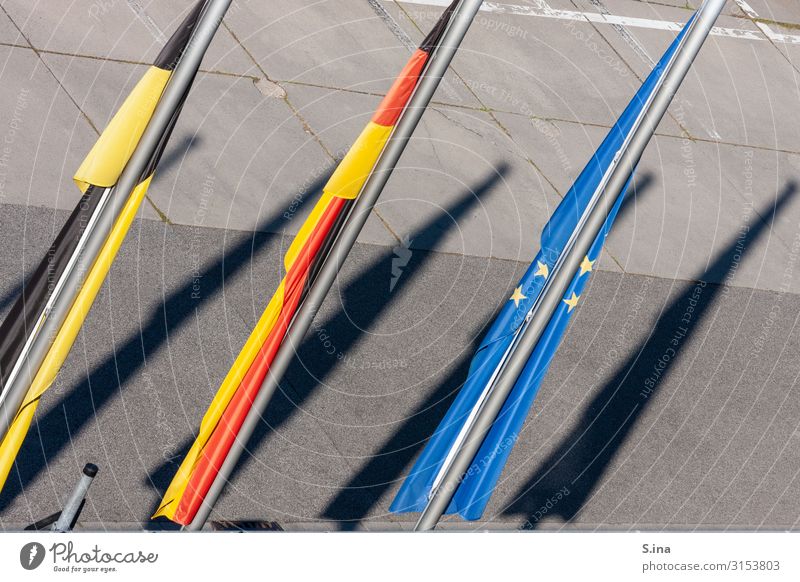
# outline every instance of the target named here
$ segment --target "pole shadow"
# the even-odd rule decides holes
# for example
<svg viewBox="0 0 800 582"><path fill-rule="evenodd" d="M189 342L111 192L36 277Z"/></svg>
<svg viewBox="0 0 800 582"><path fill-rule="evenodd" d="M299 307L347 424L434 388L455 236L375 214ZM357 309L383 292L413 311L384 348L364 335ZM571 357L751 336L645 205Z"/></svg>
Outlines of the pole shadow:
<svg viewBox="0 0 800 582"><path fill-rule="evenodd" d="M151 183L150 190L159 182L159 178L167 173L167 171L180 162L184 157L188 155L190 149L194 148L201 144L204 140L200 134L190 133L186 133L182 138L180 142L171 146L167 145L167 150L159 162Z"/></svg>
<svg viewBox="0 0 800 582"><path fill-rule="evenodd" d="M451 365L451 371L435 390L424 399L338 493L323 512L323 517L340 522L340 527L347 530L355 528L384 494L403 478L403 471L411 464L438 426L467 377L471 361L480 344L482 337L503 307L503 303L499 302L493 313L479 329L474 330L472 345L465 347L462 357ZM618 218L630 212L636 200L646 193L653 180L652 174L646 173L634 181L619 210Z"/></svg>
<svg viewBox="0 0 800 582"><path fill-rule="evenodd" d="M798 189L797 183L789 182L769 207L762 209L765 219L757 221L744 235L737 235L695 279L698 283L691 285L668 305L655 324L647 341L624 362L586 407L576 427L566 436L526 482L512 496L513 500L502 513L527 515L526 529L537 529L543 515L556 516L567 522L574 519L599 485L608 468L639 419L648 408L696 329L706 316L726 287L720 284L702 283L709 280L722 281L732 272L754 243L769 230L769 225L793 197ZM674 351L658 377L653 377L654 364L659 361L668 349ZM570 491L553 506L552 498L565 487ZM687 324L684 317L689 307L693 307L691 322ZM676 346L672 340L678 330L683 334ZM552 506L543 514L541 510L548 502Z"/></svg>
<svg viewBox="0 0 800 582"><path fill-rule="evenodd" d="M392 263L397 257L393 249L389 249L363 269L344 288L341 294L343 305L331 316L318 324L314 323L314 329L322 328L336 340L337 351L348 354L364 334L390 307L393 299L401 297L418 271L427 263L434 252L415 250L391 290L387 286L388 276L392 271ZM341 362L336 358L320 358L320 344L311 329L297 351L297 355L268 406L262 421L248 442L248 451L256 451L283 423L287 421ZM449 228L476 206L509 171L507 164L500 164L488 177L462 195L440 215L422 225L409 238L413 240L424 239L432 249L443 239ZM160 465L149 477L159 491L164 491L177 470L178 462L167 462ZM233 473L234 477L248 464L251 455L243 455ZM193 442L189 439L182 448L181 461Z"/></svg>
<svg viewBox="0 0 800 582"><path fill-rule="evenodd" d="M229 249L217 260L203 269L199 276L203 282L203 293L198 296L194 277L190 277L182 286L167 294L163 302L154 308L150 316L137 332L131 334L80 382L67 389L59 404L36 418L21 448L11 473L0 495L0 511L4 510L46 467L49 459L53 459L69 445L78 433L88 426L99 410L107 406L126 384L145 366L147 359L157 352L168 340L170 333L194 321L195 312L201 304L213 299L223 291L225 278L230 277L248 267L256 254L286 225L287 221L282 210L275 212L259 224L250 237L244 237ZM329 173L318 179L293 201L295 215L316 197L329 178Z"/></svg>

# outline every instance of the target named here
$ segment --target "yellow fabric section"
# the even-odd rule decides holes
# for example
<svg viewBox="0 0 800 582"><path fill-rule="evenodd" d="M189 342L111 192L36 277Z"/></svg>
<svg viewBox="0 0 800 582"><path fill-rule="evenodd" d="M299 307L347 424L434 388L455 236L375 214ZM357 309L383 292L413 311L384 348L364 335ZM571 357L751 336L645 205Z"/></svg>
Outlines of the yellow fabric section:
<svg viewBox="0 0 800 582"><path fill-rule="evenodd" d="M151 179L151 177L138 185L132 192L110 234L102 248L40 368L35 375L33 382L22 404L21 411L14 420L0 447L0 491L2 489L23 441L27 433L40 397L50 387L68 354L99 291L145 195Z"/></svg>
<svg viewBox="0 0 800 582"><path fill-rule="evenodd" d="M103 187L110 187L115 184L138 143L141 136L150 119L170 76L170 72L151 66L126 99L102 133L74 176L74 180L79 189L84 193L90 184Z"/></svg>
<svg viewBox="0 0 800 582"><path fill-rule="evenodd" d="M164 495L161 505L152 518L160 516L172 519L206 445L231 400L273 327L283 306L285 279L279 287L222 383L202 421L198 435ZM353 199L358 196L362 187L372 170L393 128L369 122L330 178L323 190L323 194L295 237L285 256L284 263L286 271L290 269L334 196Z"/></svg>
<svg viewBox="0 0 800 582"><path fill-rule="evenodd" d="M152 517L162 516L172 519L189 482L195 467L202 454L203 449L213 433L224 412L274 326L283 307L284 287L285 282L282 281L222 383L203 419L196 439L165 493L160 507Z"/></svg>
<svg viewBox="0 0 800 582"><path fill-rule="evenodd" d="M323 189L335 196L351 199L356 198L372 170L392 130L392 126L383 126L370 121L349 150Z"/></svg>
<svg viewBox="0 0 800 582"><path fill-rule="evenodd" d="M333 195L324 190L322 195L309 216L303 224L294 239L286 253L284 260L285 269L288 273L312 232L325 211L333 196Z"/></svg>
<svg viewBox="0 0 800 582"><path fill-rule="evenodd" d="M370 121L354 143L324 187L322 197L318 202L308 219L304 223L287 252L284 261L286 270L290 269L327 206L331 198L335 196L349 199L353 199L357 197L370 174L390 135L393 128L389 126L383 126Z"/></svg>

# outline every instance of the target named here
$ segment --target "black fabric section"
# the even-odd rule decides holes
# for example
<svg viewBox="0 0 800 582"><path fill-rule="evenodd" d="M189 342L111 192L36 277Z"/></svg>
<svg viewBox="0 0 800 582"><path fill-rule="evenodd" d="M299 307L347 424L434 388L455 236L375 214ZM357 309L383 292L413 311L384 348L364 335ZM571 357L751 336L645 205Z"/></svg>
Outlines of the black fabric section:
<svg viewBox="0 0 800 582"><path fill-rule="evenodd" d="M185 93L179 105L174 112L167 127L162 135L156 148L152 156L140 178L140 183L153 174L162 156L173 131L176 123L186 99Z"/></svg>
<svg viewBox="0 0 800 582"><path fill-rule="evenodd" d="M303 292L301 296L300 303L302 303L311 287L330 252L332 246L338 234L346 221L350 211L351 206L355 203L355 199L348 199L343 205L324 242L309 268L309 274L306 280Z"/></svg>
<svg viewBox="0 0 800 582"><path fill-rule="evenodd" d="M11 309L0 327L0 394L5 387L6 378L13 368L32 329L42 312L56 284L63 273L91 217L95 211L104 189L90 185L64 225L45 256L24 286L22 293Z"/></svg>
<svg viewBox="0 0 800 582"><path fill-rule="evenodd" d="M175 67L189 41L205 5L207 0L200 0L189 13L178 28L169 39L154 62L155 66L163 70L172 71Z"/></svg>
<svg viewBox="0 0 800 582"><path fill-rule="evenodd" d="M419 48L424 51L430 53L438 44L451 18L453 13L461 0L454 0L445 10L440 18L434 27L422 42Z"/></svg>
<svg viewBox="0 0 800 582"><path fill-rule="evenodd" d="M178 106L173 113L169 123L162 136L149 162L141 176L140 183L153 174L163 154L179 117L195 78L198 71L195 71L194 75Z"/></svg>

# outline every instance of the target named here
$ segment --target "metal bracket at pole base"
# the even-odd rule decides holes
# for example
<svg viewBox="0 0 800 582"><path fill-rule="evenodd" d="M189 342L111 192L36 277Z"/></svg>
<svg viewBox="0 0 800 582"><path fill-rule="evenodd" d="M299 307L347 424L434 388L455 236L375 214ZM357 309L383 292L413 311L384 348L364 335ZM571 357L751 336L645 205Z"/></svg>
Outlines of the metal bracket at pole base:
<svg viewBox="0 0 800 582"><path fill-rule="evenodd" d="M27 531L38 531L47 530L55 532L68 532L73 530L82 511L85 504L86 495L91 484L98 471L98 467L91 463L87 463L83 469L81 478L75 487L63 510L55 513L32 524L24 528Z"/></svg>
<svg viewBox="0 0 800 582"><path fill-rule="evenodd" d="M57 532L69 532L74 528L77 521L84 506L86 495L98 471L98 467L91 463L87 463L83 469L81 477L64 507L61 512L57 521L52 527L52 531Z"/></svg>

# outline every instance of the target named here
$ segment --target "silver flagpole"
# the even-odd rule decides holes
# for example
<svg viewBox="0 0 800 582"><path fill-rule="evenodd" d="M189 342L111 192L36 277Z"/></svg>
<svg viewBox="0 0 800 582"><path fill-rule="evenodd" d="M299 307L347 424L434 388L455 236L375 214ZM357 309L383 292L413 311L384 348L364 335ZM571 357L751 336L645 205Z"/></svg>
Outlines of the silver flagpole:
<svg viewBox="0 0 800 582"><path fill-rule="evenodd" d="M131 193L139 182L175 112L191 85L204 55L214 36L232 0L209 0L189 42L180 60L173 71L150 120L117 183L111 196L106 197L105 203L96 211L97 220L64 283L51 311L43 323L37 336L32 343L20 371L11 383L6 385L6 397L0 403L0 443L7 432L57 334L82 286L86 275L93 265Z"/></svg>
<svg viewBox="0 0 800 582"><path fill-rule="evenodd" d="M329 255L296 315L275 357L232 446L192 522L185 528L190 531L201 529L233 471L252 434L259 422L280 381L294 357L296 348L301 342L332 285L343 263L389 178L481 5L483 0L463 0L456 9L444 34L402 116L355 204L349 217L332 247Z"/></svg>
<svg viewBox="0 0 800 582"><path fill-rule="evenodd" d="M565 250L565 256L560 269L552 274L543 290L529 323L522 335L516 349L509 357L495 384L473 423L466 433L446 472L441 477L438 487L432 490L429 500L415 527L416 531L432 530L446 510L459 485L522 372L532 352L565 294L574 274L604 225L608 215L650 140L724 5L725 0L706 0L686 36L652 101L651 105L633 135L628 147L623 153L604 190L571 247Z"/></svg>

